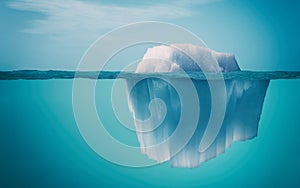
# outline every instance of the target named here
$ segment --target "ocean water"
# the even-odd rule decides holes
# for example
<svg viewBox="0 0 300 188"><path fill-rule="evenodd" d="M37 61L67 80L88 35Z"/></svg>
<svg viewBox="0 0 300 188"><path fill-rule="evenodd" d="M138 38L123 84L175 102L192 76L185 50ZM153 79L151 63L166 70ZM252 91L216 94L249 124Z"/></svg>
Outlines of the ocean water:
<svg viewBox="0 0 300 188"><path fill-rule="evenodd" d="M156 166L141 168L132 168L120 166L107 161L94 152L85 142L79 132L74 118L72 106L72 90L74 73L51 72L0 72L0 112L1 116L0 139L1 153L0 157L1 177L0 187L52 187L56 186L89 187L196 187L204 186L211 187L300 187L300 148L300 124L298 119L300 110L300 87L299 72L246 72L239 74L235 73L224 75L224 79L272 79L266 95L257 137L245 142L236 142L223 154L193 169L181 168L171 168L168 162ZM112 111L110 99L111 88L115 78L118 76L122 77L119 72L102 73L102 77L98 77L96 73L84 73L82 77L96 79L100 78L101 86L96 86L97 96L100 97L96 99L98 111L104 117L104 122L108 131L117 139L127 144L138 146L138 142L135 134L120 127ZM203 79L200 75L188 74L194 79ZM144 76L130 73L122 76L127 77ZM211 75L210 79L219 79L218 75ZM179 78L183 75L165 75Z"/></svg>

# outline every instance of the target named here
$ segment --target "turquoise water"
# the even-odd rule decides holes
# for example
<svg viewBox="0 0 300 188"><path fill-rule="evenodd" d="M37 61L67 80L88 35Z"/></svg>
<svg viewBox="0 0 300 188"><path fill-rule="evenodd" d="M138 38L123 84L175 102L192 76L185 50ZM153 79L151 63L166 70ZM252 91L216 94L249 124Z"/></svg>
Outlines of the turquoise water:
<svg viewBox="0 0 300 188"><path fill-rule="evenodd" d="M99 156L86 144L79 132L73 115L72 104L72 80L55 79L57 80L0 80L0 88L1 124L0 128L1 158L1 177L0 187L52 187L56 186L91 187L196 187L204 186L211 187L227 186L232 187L300 187L300 153L299 149L300 143L300 128L298 119L300 110L300 80L295 79L287 80L272 80L267 92L257 137L251 140L243 142L236 142L223 154L193 169L171 168L168 162L163 164L145 168L129 168L110 163ZM112 113L111 104L104 98L110 96L110 90L113 80L99 80L104 83L96 90L103 93L103 97L97 101L97 105L107 122L112 122L108 130L112 132L119 130L117 122ZM119 134L113 134L120 140L124 139L130 144L139 145L134 133L125 139Z"/></svg>

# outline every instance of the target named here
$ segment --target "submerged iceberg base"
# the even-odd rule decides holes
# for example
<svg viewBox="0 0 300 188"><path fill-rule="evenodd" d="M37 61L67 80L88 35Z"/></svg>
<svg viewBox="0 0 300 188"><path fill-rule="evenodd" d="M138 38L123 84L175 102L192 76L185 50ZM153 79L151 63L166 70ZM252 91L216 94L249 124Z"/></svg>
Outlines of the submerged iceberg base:
<svg viewBox="0 0 300 188"><path fill-rule="evenodd" d="M152 127L152 131L137 131L137 134L142 153L146 154L148 157L161 163L170 160L172 167L187 167L191 168L196 167L201 163L213 158L222 153L230 146L233 141L242 141L254 138L257 134L258 125L265 95L269 82L268 80L225 80L226 109L220 130L217 134L214 140L207 149L203 151L199 150L200 144L203 138L204 133L207 128L208 121L211 116L212 102L210 86L219 81L212 81L208 82L203 80L193 80L192 82L196 89L199 103L189 106L192 111L196 105L200 107L198 123L194 132L187 144L183 145L180 151L174 151L178 143L174 142L168 142L168 138L173 134L177 127L180 119L183 102L174 87L170 83L158 78L147 78L138 82L129 93L129 107L133 113L137 130L142 130L146 127L148 129ZM142 61L137 68L137 72L166 72L175 71L174 67L180 67L186 71L197 70L197 64L202 68L201 71L219 72L240 71L233 55L220 53L215 52L206 48L189 45L176 45L185 50L185 54L193 58L196 62L188 60L177 50L172 48L172 46L160 46L148 49ZM153 100L158 98L165 102L166 112L163 120L157 128L157 123L162 117L164 108L158 103L153 103L149 111L149 105ZM151 147L166 141L167 144L160 148ZM153 62L148 60L158 58L162 60L158 66L157 61ZM191 80L181 80L183 85L188 84ZM131 80L127 80L127 85L133 85L135 82ZM216 64L210 64L214 59ZM186 124L187 129L192 125ZM164 67L160 65L164 63ZM182 135L186 134L182 131ZM152 119L149 120L150 115ZM222 92L221 90L216 92Z"/></svg>

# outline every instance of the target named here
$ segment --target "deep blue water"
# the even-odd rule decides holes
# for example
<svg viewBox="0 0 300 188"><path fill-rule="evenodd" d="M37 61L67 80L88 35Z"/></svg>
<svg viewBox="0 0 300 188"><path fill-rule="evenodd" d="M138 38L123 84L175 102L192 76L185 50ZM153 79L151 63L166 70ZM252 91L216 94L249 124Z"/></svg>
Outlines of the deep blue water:
<svg viewBox="0 0 300 188"><path fill-rule="evenodd" d="M202 186L217 187L300 187L300 153L299 149L300 143L300 125L298 120L300 109L300 79L290 79L272 80L267 92L262 113L257 138L244 142L236 142L223 154L193 169L177 168L171 168L169 162L146 168L129 168L110 163L99 156L86 144L80 134L73 116L72 101L72 80L60 78L49 80L42 80L35 78L37 80L25 80L16 77L10 80L5 80L3 71L0 75L0 112L1 116L0 137L1 154L0 158L1 176L0 187L130 187L198 187ZM102 95L97 100L97 107L99 111L112 126L107 128L114 136L131 144L138 145L137 139L134 134L128 133L126 140L120 129L111 109L111 104L109 100L113 79L98 80L102 82L101 87L97 85L96 91ZM276 73L274 78L299 78L299 73ZM259 78L251 77L255 79L261 79L261 74Z"/></svg>

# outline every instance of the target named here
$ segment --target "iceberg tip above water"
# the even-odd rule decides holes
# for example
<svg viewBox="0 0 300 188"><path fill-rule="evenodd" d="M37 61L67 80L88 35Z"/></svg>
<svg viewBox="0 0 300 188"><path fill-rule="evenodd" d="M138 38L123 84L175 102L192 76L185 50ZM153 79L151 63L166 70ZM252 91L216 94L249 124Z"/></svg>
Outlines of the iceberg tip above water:
<svg viewBox="0 0 300 188"><path fill-rule="evenodd" d="M258 126L264 99L269 82L268 80L234 80L212 81L185 79L174 79L154 78L151 77L140 80L127 80L127 84L129 96L128 101L130 110L132 111L134 117L136 130L142 153L146 154L148 157L161 163L170 160L172 167L187 167L191 168L196 167L201 163L213 158L222 153L230 146L233 141L241 141L254 138L257 134ZM178 72L197 71L218 73L222 73L234 71L241 71L233 54L225 53L220 53L205 47L188 44L175 44L170 46L164 45L158 46L148 49L143 58L136 68L136 72L140 73L153 72Z"/></svg>

